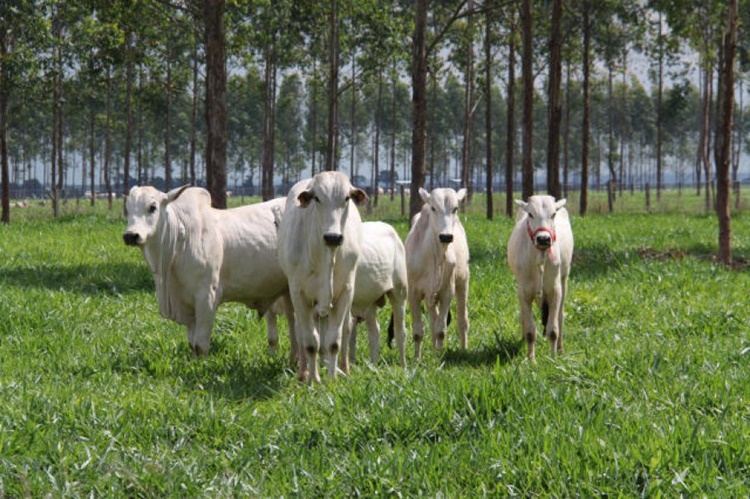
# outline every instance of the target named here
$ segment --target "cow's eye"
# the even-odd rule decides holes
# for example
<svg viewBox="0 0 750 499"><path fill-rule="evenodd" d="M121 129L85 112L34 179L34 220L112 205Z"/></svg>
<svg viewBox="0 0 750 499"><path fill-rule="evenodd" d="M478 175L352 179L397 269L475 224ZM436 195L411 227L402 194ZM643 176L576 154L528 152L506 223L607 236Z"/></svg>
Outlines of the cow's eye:
<svg viewBox="0 0 750 499"><path fill-rule="evenodd" d="M551 218L554 219L557 214L557 212L556 212L552 214Z"/></svg>
<svg viewBox="0 0 750 499"><path fill-rule="evenodd" d="M456 207L454 208L453 208L452 212L453 214L457 214L458 212L458 208Z"/></svg>
<svg viewBox="0 0 750 499"><path fill-rule="evenodd" d="M528 214L529 218L532 219L534 218L533 214L529 213Z"/></svg>
<svg viewBox="0 0 750 499"><path fill-rule="evenodd" d="M314 196L314 200L318 203L320 203L321 202L318 196Z"/></svg>
<svg viewBox="0 0 750 499"><path fill-rule="evenodd" d="M148 210L150 214L154 214L157 210L157 206L155 205L151 205Z"/></svg>
<svg viewBox="0 0 750 499"><path fill-rule="evenodd" d="M350 196L346 196L344 202L344 204L347 204L349 202L350 198Z"/></svg>
<svg viewBox="0 0 750 499"><path fill-rule="evenodd" d="M432 212L436 212L437 211L435 207L431 207Z"/></svg>

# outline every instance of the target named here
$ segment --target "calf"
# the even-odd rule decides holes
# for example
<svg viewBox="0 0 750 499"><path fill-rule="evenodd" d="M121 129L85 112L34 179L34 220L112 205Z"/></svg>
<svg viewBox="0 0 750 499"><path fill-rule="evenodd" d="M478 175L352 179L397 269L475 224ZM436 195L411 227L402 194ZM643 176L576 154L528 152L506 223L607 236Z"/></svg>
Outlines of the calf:
<svg viewBox="0 0 750 499"><path fill-rule="evenodd" d="M528 202L516 201L520 207L515 226L509 239L508 248L508 262L517 282L517 292L520 303L520 317L522 332L527 344L529 361L535 362L535 344L537 333L532 311L532 302L536 301L541 308L544 333L550 343L552 356L563 351L563 306L567 290L567 282L573 253L574 241L567 211L564 207L566 199L555 201L553 196L530 196Z"/></svg>
<svg viewBox="0 0 750 499"><path fill-rule="evenodd" d="M338 353L342 345L344 322L348 321L354 292L355 272L362 244L362 222L356 204L366 203L367 197L362 189L355 188L344 173L332 171L319 173L311 179L299 182L292 187L287 197L284 214L280 221L278 252L279 262L288 279L300 352L299 359L299 378L303 380L320 381L317 360L319 349L326 357L330 377L335 377ZM343 370L348 372L348 359L343 358Z"/></svg>
<svg viewBox="0 0 750 499"><path fill-rule="evenodd" d="M469 279L469 250L465 232L458 216L459 203L464 199L467 190L461 189L457 192L450 188L438 188L429 193L421 187L419 193L424 203L421 212L415 215L405 242L407 263L409 304L411 309L416 358L421 358L421 344L424 334L424 326L421 314L421 302L424 301L429 315L434 348L442 348L446 331L450 304L455 294L458 327L462 348L466 349L469 324L467 306Z"/></svg>
<svg viewBox="0 0 750 499"><path fill-rule="evenodd" d="M277 234L274 222L274 209L282 205L282 199L226 210L218 210L211 207L210 194L204 189L185 186L163 193L154 187L132 187L127 198L128 224L123 236L125 244L139 247L153 275L160 311L164 317L186 326L189 345L194 354L203 355L209 351L211 331L218 306L226 302L239 302L264 314L274 301L288 293L287 280L276 259ZM295 336L293 332L294 316L287 313L292 344L291 357L295 357L297 350ZM270 350L275 351L275 339L269 337Z"/></svg>

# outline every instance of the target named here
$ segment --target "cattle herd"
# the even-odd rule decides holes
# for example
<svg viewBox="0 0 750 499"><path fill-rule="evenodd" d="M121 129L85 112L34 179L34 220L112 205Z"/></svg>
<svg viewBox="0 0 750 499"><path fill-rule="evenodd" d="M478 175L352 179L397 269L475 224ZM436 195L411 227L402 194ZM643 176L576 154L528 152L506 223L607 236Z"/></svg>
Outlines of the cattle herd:
<svg viewBox="0 0 750 499"><path fill-rule="evenodd" d="M341 371L347 374L355 353L357 323L366 322L371 362L378 360L380 336L376 310L388 301L393 309L389 334L395 338L401 366L406 366L406 304L408 300L416 358L421 356L424 333L422 302L427 312L433 348L442 349L450 317L449 309L455 296L456 321L462 348L468 348L469 245L458 214L466 189L437 188L432 191L418 190L425 205L412 221L404 243L394 228L384 222L363 222L357 207L368 201L365 192L353 186L345 173L325 171L292 186L287 197L227 210L212 209L210 195L205 189L185 186L164 193L152 187L132 187L127 200L128 225L123 237L125 244L139 247L152 273L161 315L186 326L189 345L195 355L207 354L216 310L221 303L240 302L266 317L270 352L275 354L278 338L275 316L285 314L289 326L291 363L297 363L299 380L320 381L318 355L325 361L329 378ZM537 333L531 307L536 301L542 310L543 334L549 339L552 355L563 351L563 308L573 249L573 237L564 201L548 196L531 196L527 202L517 201L521 208L508 243L508 262L517 282L522 332L528 347L528 358L534 362Z"/></svg>

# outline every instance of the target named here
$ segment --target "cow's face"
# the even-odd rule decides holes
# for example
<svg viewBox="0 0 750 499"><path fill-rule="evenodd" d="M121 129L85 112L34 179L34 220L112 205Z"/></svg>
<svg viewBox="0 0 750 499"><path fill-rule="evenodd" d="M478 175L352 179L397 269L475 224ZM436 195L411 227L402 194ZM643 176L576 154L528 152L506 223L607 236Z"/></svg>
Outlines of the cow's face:
<svg viewBox="0 0 750 499"><path fill-rule="evenodd" d="M447 245L453 242L454 235L453 234L455 225L458 221L458 213L459 205L466 195L466 189L460 189L457 193L454 189L448 188L436 188L429 194L425 189L420 188L419 193L425 204L430 207L430 215L429 220L431 230L440 243Z"/></svg>
<svg viewBox="0 0 750 499"><path fill-rule="evenodd" d="M517 200L516 202L526 214L527 233L538 250L544 250L549 249L556 239L555 222L556 213L566 204L566 199L555 201L554 197L545 195L539 196L531 196L528 202Z"/></svg>
<svg viewBox="0 0 750 499"><path fill-rule="evenodd" d="M126 206L128 215L128 223L127 228L123 235L123 239L126 245L135 246L142 246L156 233L161 215L167 204L177 198L188 186L184 186L165 193L151 186L140 187L136 186L131 189L128 195Z"/></svg>
<svg viewBox="0 0 750 499"><path fill-rule="evenodd" d="M339 172L322 172L315 176L306 190L297 195L301 207L314 210L314 216L321 231L323 242L330 247L336 247L342 244L344 239L344 229L350 210L356 210L353 204L361 205L367 201L367 196L362 190L352 186L347 176Z"/></svg>

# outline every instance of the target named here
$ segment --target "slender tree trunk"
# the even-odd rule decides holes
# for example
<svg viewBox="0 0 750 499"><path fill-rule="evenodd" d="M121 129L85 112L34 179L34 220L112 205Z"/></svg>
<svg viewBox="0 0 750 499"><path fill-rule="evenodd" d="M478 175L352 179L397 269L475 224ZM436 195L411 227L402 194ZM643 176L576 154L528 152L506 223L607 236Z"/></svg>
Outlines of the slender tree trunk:
<svg viewBox="0 0 750 499"><path fill-rule="evenodd" d="M6 23L1 23L0 34L0 181L2 184L2 215L0 221L6 224L10 224L10 201L9 178L9 163L7 137L8 115L7 109L10 96L10 87L8 68L6 62L8 58L8 32Z"/></svg>
<svg viewBox="0 0 750 499"><path fill-rule="evenodd" d="M583 109L582 137L581 180L581 186L579 208L579 214L582 216L586 215L588 202L589 152L590 124L590 48L591 30L589 10L589 0L584 0L583 7L583 22L584 26L583 33Z"/></svg>
<svg viewBox="0 0 750 499"><path fill-rule="evenodd" d="M95 207L96 192L95 177L96 161L95 154L96 156L95 143L95 111L93 107L90 107L89 114L89 150L90 172L90 203L91 207Z"/></svg>
<svg viewBox="0 0 750 499"><path fill-rule="evenodd" d="M464 91L464 121L462 143L461 174L461 186L467 189L469 202L473 193L473 181L470 174L471 140L472 129L471 128L473 101L473 77L474 55L473 44L474 16L470 14L468 18L468 28L470 41L467 45L466 56L465 88ZM468 9L470 13L473 8L473 1L469 0Z"/></svg>
<svg viewBox="0 0 750 499"><path fill-rule="evenodd" d="M515 116L515 43L513 35L509 36L508 73L507 104L506 156L505 167L505 201L506 215L511 218L513 217L514 176L514 149L516 129Z"/></svg>
<svg viewBox="0 0 750 499"><path fill-rule="evenodd" d="M268 42L265 48L264 101L264 106L263 153L261 179L261 194L264 201L271 200L274 196L273 180L274 172L275 140L275 73L276 69L275 56L275 39Z"/></svg>
<svg viewBox="0 0 750 499"><path fill-rule="evenodd" d="M533 117L534 79L532 63L533 59L533 19L532 14L533 0L523 0L521 17L522 25L523 51L522 62L523 96L522 155L522 196L525 201L534 194L533 138L533 128L534 124Z"/></svg>
<svg viewBox="0 0 750 499"><path fill-rule="evenodd" d="M381 67L378 74L378 84L375 121L374 164L373 178L372 180L374 201L373 205L377 207L379 199L379 184L378 180L379 176L379 166L380 141L382 112L382 92L383 82L382 67Z"/></svg>
<svg viewBox="0 0 750 499"><path fill-rule="evenodd" d="M734 99L734 84L735 62L737 46L738 0L730 0L726 15L726 30L722 38L719 76L717 121L714 156L716 164L717 178L717 211L719 226L718 244L719 248L718 259L726 265L732 265L731 230L731 220L729 204L730 190L729 178L732 146L731 142Z"/></svg>
<svg viewBox="0 0 750 499"><path fill-rule="evenodd" d="M608 68L608 99L609 103L608 110L608 150L607 161L610 177L608 183L608 194L609 203L608 205L610 213L614 211L613 203L615 199L616 187L618 183L617 178L616 160L617 148L615 139L614 126L615 113L614 104L614 73L611 63Z"/></svg>
<svg viewBox="0 0 750 499"><path fill-rule="evenodd" d="M416 0L415 9L415 24L412 51L412 98L413 102L412 127L412 139L411 192L409 212L409 220L421 210L422 201L418 193L419 188L423 187L426 173L425 169L426 151L426 109L427 105L426 84L427 69L426 30L428 0Z"/></svg>
<svg viewBox="0 0 750 499"><path fill-rule="evenodd" d="M736 132L734 140L736 141L732 156L732 183L734 187L734 203L736 211L740 209L740 193L741 183L739 177L739 172L740 162L744 144L745 127L744 126L744 101L743 96L744 92L743 85L743 80L740 78L738 82L738 91L737 93L739 97L737 118L738 116L738 122L736 126Z"/></svg>
<svg viewBox="0 0 750 499"><path fill-rule="evenodd" d="M395 196L395 179L396 171L395 167L396 159L396 149L397 127L397 78L394 70L394 76L392 86L392 101L391 124L391 139L390 162L390 200L393 201Z"/></svg>
<svg viewBox="0 0 750 499"><path fill-rule="evenodd" d="M552 16L550 40L550 72L548 86L548 133L547 166L547 187L548 193L558 199L562 198L562 191L560 183L560 133L562 117L562 101L561 94L562 72L562 19L563 11L562 0L554 0L552 4Z"/></svg>
<svg viewBox="0 0 750 499"><path fill-rule="evenodd" d="M111 102L112 98L111 93L112 82L111 73L111 68L108 68L107 81L107 88L105 100L106 102L105 118L104 158L103 164L105 184L107 194L108 208L111 212L113 208L113 196L111 178Z"/></svg>
<svg viewBox="0 0 750 499"><path fill-rule="evenodd" d="M133 73L132 50L132 41L133 35L130 31L127 35L126 88L126 129L123 173L123 214L127 217L127 196L129 192L130 176L130 167L132 143L133 122L132 113L132 85Z"/></svg>
<svg viewBox="0 0 750 499"><path fill-rule="evenodd" d="M196 35L193 42L194 46L193 52L192 97L191 117L190 126L190 145L189 154L190 156L189 163L190 185L196 185L196 164L197 142L198 99L198 41Z"/></svg>
<svg viewBox="0 0 750 499"><path fill-rule="evenodd" d="M327 160L326 170L333 171L338 169L337 161L338 143L338 90L339 68L339 30L338 7L337 0L332 0L330 17L329 72L328 133Z"/></svg>
<svg viewBox="0 0 750 499"><path fill-rule="evenodd" d="M356 86L355 82L356 74L355 70L356 68L356 51L352 50L351 75L351 106L350 111L351 129L350 166L349 173L352 177L358 174L358 170L355 155L356 155L357 139L356 108ZM356 186L363 188L366 186Z"/></svg>
<svg viewBox="0 0 750 499"><path fill-rule="evenodd" d="M166 78L166 108L164 117L165 121L164 138L164 158L165 180L165 187L167 191L171 190L173 186L171 155L171 119L172 97L171 56L168 51L167 57Z"/></svg>
<svg viewBox="0 0 750 499"><path fill-rule="evenodd" d="M571 84L570 79L571 74L570 63L568 60L566 67L566 98L564 131L563 148L563 196L567 198L569 189L569 166L570 162L569 149L571 128L570 125L570 116L571 112L570 97Z"/></svg>
<svg viewBox="0 0 750 499"><path fill-rule="evenodd" d="M318 113L318 96L317 73L317 59L313 58L313 79L312 92L311 115L312 126L311 135L311 176L316 175L316 168L317 146L318 139L317 135Z"/></svg>
<svg viewBox="0 0 750 499"><path fill-rule="evenodd" d="M661 200L661 193L663 189L663 109L663 83L664 61L664 43L662 31L662 15L659 11L658 22L658 71L657 94L657 127L656 150L656 186L657 190L656 193L657 201Z"/></svg>
<svg viewBox="0 0 750 499"><path fill-rule="evenodd" d="M492 15L489 9L485 15L485 32L484 36L485 66L485 107L486 165L486 216L488 220L493 220L494 213L493 198L493 160L492 147L493 137L492 114L492 41L491 37L492 31Z"/></svg>
<svg viewBox="0 0 750 499"><path fill-rule="evenodd" d="M223 18L224 0L204 0L205 41L206 59L206 109L205 113L207 129L206 152L205 158L207 186L212 198L212 206L222 209L226 208L227 204L226 194L227 182L226 160L227 156L227 128L228 124L227 109L227 92L226 51Z"/></svg>

